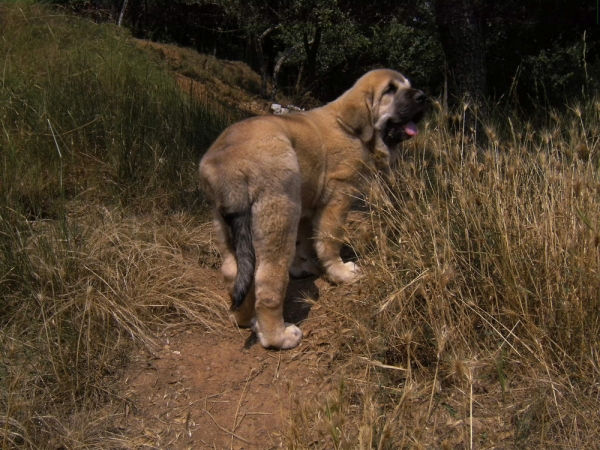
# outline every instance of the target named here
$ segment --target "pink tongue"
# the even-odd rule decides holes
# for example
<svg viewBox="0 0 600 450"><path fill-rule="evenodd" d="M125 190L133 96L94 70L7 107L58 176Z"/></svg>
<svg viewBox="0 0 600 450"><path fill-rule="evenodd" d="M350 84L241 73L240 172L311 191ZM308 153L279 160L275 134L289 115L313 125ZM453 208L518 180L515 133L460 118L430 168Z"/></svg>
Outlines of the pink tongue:
<svg viewBox="0 0 600 450"><path fill-rule="evenodd" d="M416 124L413 122L411 121L407 123L404 128L405 133L410 136L414 136L418 134L418 130Z"/></svg>

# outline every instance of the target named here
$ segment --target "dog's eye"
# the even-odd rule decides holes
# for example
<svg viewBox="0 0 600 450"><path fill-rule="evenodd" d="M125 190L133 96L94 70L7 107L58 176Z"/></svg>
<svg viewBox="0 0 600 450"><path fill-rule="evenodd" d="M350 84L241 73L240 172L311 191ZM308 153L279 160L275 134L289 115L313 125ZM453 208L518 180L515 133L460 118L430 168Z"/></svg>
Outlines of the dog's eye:
<svg viewBox="0 0 600 450"><path fill-rule="evenodd" d="M390 82L383 92L383 95L393 94L397 92L397 88L398 89L396 85Z"/></svg>

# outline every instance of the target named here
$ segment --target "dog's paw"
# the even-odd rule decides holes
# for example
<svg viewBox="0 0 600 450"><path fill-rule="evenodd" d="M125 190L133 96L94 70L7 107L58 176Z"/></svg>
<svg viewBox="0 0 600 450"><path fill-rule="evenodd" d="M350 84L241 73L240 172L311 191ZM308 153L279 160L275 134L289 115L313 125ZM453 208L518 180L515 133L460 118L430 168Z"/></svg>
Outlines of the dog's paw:
<svg viewBox="0 0 600 450"><path fill-rule="evenodd" d="M301 329L294 325L289 323L285 323L284 337L280 347L278 348L285 349L290 349L298 346L303 336Z"/></svg>
<svg viewBox="0 0 600 450"><path fill-rule="evenodd" d="M350 261L345 263L341 262L330 266L327 270L327 274L330 279L335 283L350 283L356 281L361 275L361 268L355 263Z"/></svg>
<svg viewBox="0 0 600 450"><path fill-rule="evenodd" d="M285 328L284 328L283 332L275 336L268 336L261 331L258 321L254 318L252 321L251 326L252 331L256 334L259 341L263 347L267 348L290 349L298 346L303 336L302 331L295 325L288 323L284 323Z"/></svg>

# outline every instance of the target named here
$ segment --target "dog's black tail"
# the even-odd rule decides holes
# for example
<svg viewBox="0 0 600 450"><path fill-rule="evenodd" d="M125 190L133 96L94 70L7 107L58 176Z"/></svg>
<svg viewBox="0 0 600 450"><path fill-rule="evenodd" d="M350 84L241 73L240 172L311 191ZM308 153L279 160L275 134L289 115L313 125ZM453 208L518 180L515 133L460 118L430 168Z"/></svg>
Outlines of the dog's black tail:
<svg viewBox="0 0 600 450"><path fill-rule="evenodd" d="M223 214L223 218L228 228L229 235L234 249L237 261L237 273L233 289L231 310L237 310L243 303L251 286L254 276L256 260L252 237L251 216L251 211L248 210L240 213Z"/></svg>

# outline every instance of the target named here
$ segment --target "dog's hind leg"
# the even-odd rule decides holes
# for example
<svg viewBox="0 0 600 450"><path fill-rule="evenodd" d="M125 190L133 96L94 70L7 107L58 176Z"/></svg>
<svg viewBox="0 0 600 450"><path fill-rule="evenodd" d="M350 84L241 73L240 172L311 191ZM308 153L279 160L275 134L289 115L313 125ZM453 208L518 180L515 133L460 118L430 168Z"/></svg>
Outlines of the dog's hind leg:
<svg viewBox="0 0 600 450"><path fill-rule="evenodd" d="M234 286L237 274L237 262L235 252L228 227L220 213L214 209L213 214L213 223L219 250L222 257L222 263L221 270L227 290L233 298ZM252 319L254 315L254 306L255 302L254 285L252 285L244 301L240 307L233 312L233 316L240 327L250 327Z"/></svg>
<svg viewBox="0 0 600 450"><path fill-rule="evenodd" d="M256 301L255 306L256 318L253 328L262 346L283 349L293 348L298 345L302 337L302 333L299 328L292 324L284 323L283 316L283 306L289 278L288 272L294 256L298 224L300 218L299 179L298 186L290 191L265 196L259 199L253 206L252 222L253 237L257 266L255 278L255 289Z"/></svg>

